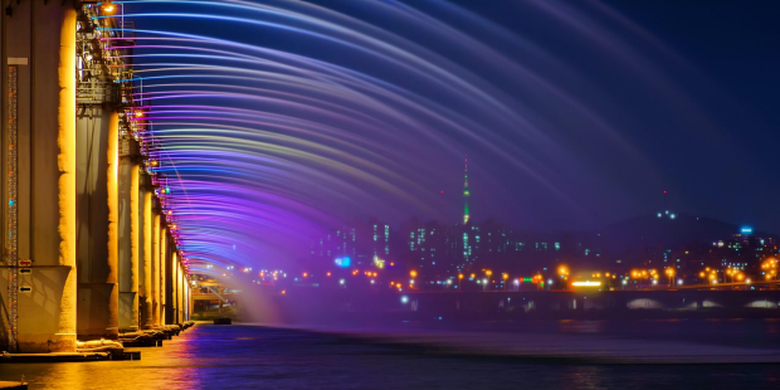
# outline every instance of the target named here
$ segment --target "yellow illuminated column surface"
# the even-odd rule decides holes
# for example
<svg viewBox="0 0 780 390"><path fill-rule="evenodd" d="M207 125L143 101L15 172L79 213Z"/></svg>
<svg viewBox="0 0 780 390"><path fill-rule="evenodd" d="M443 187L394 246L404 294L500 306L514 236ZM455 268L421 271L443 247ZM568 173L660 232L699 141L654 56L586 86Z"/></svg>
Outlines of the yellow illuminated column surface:
<svg viewBox="0 0 780 390"><path fill-rule="evenodd" d="M167 272L166 271L167 261L169 261L167 254L168 245L168 232L167 227L161 226L160 249L160 315L160 320L162 325L165 325L166 319L167 292L166 283Z"/></svg>
<svg viewBox="0 0 780 390"><path fill-rule="evenodd" d="M108 167L107 171L108 217L108 262L107 267L108 273L106 282L110 287L108 314L106 330L106 336L112 338L118 334L119 324L118 256L119 244L118 223L119 219L118 196L118 171L119 163L118 132L119 120L117 112L112 112L110 116L108 136Z"/></svg>
<svg viewBox="0 0 780 390"><path fill-rule="evenodd" d="M152 253L153 242L152 193L144 188L143 195L143 254L141 270L142 275L140 283L141 287L140 289L141 315L143 322L140 326L144 329L150 329L154 327L152 282L152 274L153 252Z"/></svg>
<svg viewBox="0 0 780 390"><path fill-rule="evenodd" d="M60 38L59 78L60 82L58 117L59 132L57 141L59 149L58 162L59 177L58 184L59 232L60 236L59 255L59 265L66 268L67 276L65 277L59 309L58 328L48 349L52 351L75 351L77 313L76 315L77 293L76 254L76 176L76 86L75 71L76 49L75 36L76 12L72 9L65 9Z"/></svg>
<svg viewBox="0 0 780 390"><path fill-rule="evenodd" d="M139 199L140 194L139 189L139 166L134 164L131 171L130 207L131 225L131 270L132 274L131 283L131 289L134 293L131 327L137 329L141 326L138 322L139 297L140 275L140 260L141 250L140 245L141 225L140 227L141 213Z"/></svg>
<svg viewBox="0 0 780 390"><path fill-rule="evenodd" d="M2 135L6 152L2 155L5 162L17 164L13 172L7 172L2 184L7 195L12 185L17 197L14 210L6 209L5 217L9 236L14 233L7 244L3 261L13 252L12 260L29 261L31 270L14 279L18 284L12 296L5 296L7 289L3 287L2 327L16 347L12 352L74 352L76 347L77 299L76 242L76 125L75 34L76 12L69 6L36 7L32 2L14 3L14 9L21 17L4 17L0 37L3 57L22 57L26 64L4 67L1 86L3 97ZM17 138L11 146L9 139L12 127ZM7 329L8 321L17 324L14 329ZM52 23L30 23L44 19ZM18 92L12 96L11 82ZM7 268L4 273L12 281ZM14 107L7 106L13 100ZM36 36L46 37L45 41ZM11 308L15 315L11 318Z"/></svg>
<svg viewBox="0 0 780 390"><path fill-rule="evenodd" d="M153 325L155 328L161 326L160 317L160 244L160 216L155 213L152 225L152 260L151 264L152 272L151 288L152 304L152 311Z"/></svg>

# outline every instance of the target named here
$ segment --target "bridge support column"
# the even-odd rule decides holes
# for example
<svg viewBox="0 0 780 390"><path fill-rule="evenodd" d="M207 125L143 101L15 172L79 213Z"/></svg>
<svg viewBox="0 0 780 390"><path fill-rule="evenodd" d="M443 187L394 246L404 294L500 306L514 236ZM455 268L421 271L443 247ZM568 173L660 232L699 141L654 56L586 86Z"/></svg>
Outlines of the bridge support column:
<svg viewBox="0 0 780 390"><path fill-rule="evenodd" d="M141 224L142 228L141 241L138 246L143 250L140 257L141 264L139 268L140 274L139 298L141 322L141 329L151 329L155 327L154 317L153 313L154 307L153 302L154 300L152 282L153 254L153 241L154 221L152 211L152 196L150 179L148 175L139 172L140 190L139 198L141 202L140 208L142 212Z"/></svg>
<svg viewBox="0 0 780 390"><path fill-rule="evenodd" d="M123 154L120 158L119 171L119 271L119 328L123 331L136 331L139 327L138 319L139 315L139 248L139 231L141 214L139 208L139 167L132 161L132 156ZM129 151L129 145L124 145L123 150Z"/></svg>
<svg viewBox="0 0 780 390"><path fill-rule="evenodd" d="M189 283L188 283L185 278L185 284L184 282L185 290L185 295L184 297L186 305L185 308L185 312L184 317L185 321L190 321L190 316L192 308L191 288Z"/></svg>
<svg viewBox="0 0 780 390"><path fill-rule="evenodd" d="M174 251L174 260L175 276L173 280L174 284L174 296L173 294L175 311L174 316L174 323L182 323L181 308L181 292L182 286L181 284L182 270L179 257Z"/></svg>
<svg viewBox="0 0 780 390"><path fill-rule="evenodd" d="M185 322L186 305L184 297L186 293L186 280L184 270L180 258L179 269L180 271L178 280L179 282L179 287L177 296L178 298L179 318L179 322L181 323Z"/></svg>
<svg viewBox="0 0 780 390"><path fill-rule="evenodd" d="M189 321L194 310L194 301L192 289L188 283L187 285L187 303L188 301L187 310L187 314L186 318L188 322Z"/></svg>
<svg viewBox="0 0 780 390"><path fill-rule="evenodd" d="M0 45L2 49L0 85L0 126L3 130L0 152L2 168L3 207L1 229L5 249L0 276L0 298L4 304L3 319L0 324L0 347L16 352L60 352L75 351L76 335L76 257L75 244L76 128L75 30L76 14L71 4L25 1L12 3L12 14L0 14Z"/></svg>
<svg viewBox="0 0 780 390"><path fill-rule="evenodd" d="M77 253L79 272L78 305L78 337L83 340L97 339L101 338L114 339L118 338L119 320L118 312L119 302L118 277L118 162L118 114L95 105L87 105L80 108L77 123L77 208L78 212Z"/></svg>
<svg viewBox="0 0 780 390"><path fill-rule="evenodd" d="M176 259L176 255L174 251L170 256L170 272L171 272L169 277L170 287L169 298L170 296L169 305L169 318L168 322L172 324L178 323L178 315L177 317L178 309L177 291L178 265Z"/></svg>
<svg viewBox="0 0 780 390"><path fill-rule="evenodd" d="M168 231L164 224L166 219L161 218L160 256L160 319L162 325L170 323L168 316L171 310L167 310L167 306L170 301L167 294L170 291L168 278L170 274L169 264L170 265L168 249Z"/></svg>
<svg viewBox="0 0 780 390"><path fill-rule="evenodd" d="M161 311L160 286L160 249L161 243L160 239L161 235L160 230L160 215L155 212L152 218L152 255L151 272L152 276L151 285L152 309L153 327L157 328L161 326L161 319L160 315Z"/></svg>
<svg viewBox="0 0 780 390"><path fill-rule="evenodd" d="M182 301L181 297L182 291L182 272L181 261L178 255L174 251L174 262L176 270L176 276L174 280L175 286L175 293L174 297L176 310L175 313L175 317L174 321L177 323L182 323Z"/></svg>

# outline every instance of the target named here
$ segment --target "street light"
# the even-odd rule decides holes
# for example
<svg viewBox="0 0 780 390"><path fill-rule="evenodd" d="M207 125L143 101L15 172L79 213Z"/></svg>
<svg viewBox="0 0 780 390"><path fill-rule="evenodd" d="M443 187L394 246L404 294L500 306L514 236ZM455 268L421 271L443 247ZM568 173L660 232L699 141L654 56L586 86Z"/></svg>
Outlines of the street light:
<svg viewBox="0 0 780 390"><path fill-rule="evenodd" d="M563 265L560 265L558 269L558 274L563 278L564 278L569 275L569 270L567 266Z"/></svg>
<svg viewBox="0 0 780 390"><path fill-rule="evenodd" d="M665 274L668 276L669 280L669 287L673 287L673 279L676 273L675 269L671 267L665 269Z"/></svg>
<svg viewBox="0 0 780 390"><path fill-rule="evenodd" d="M465 276L461 273L459 274L458 275L458 287L459 291L461 291L461 287L462 283L461 282L464 277Z"/></svg>
<svg viewBox="0 0 780 390"><path fill-rule="evenodd" d="M508 286L506 282L508 280L509 276L507 273L502 273L502 277L504 281L505 291L509 290L508 289Z"/></svg>

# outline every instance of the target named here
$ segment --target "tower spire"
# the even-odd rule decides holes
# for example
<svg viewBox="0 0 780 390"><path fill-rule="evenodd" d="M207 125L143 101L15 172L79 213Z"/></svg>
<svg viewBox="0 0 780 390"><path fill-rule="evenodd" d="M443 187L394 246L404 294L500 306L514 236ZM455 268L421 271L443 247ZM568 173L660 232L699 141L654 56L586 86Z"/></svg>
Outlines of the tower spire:
<svg viewBox="0 0 780 390"><path fill-rule="evenodd" d="M464 186L463 190L464 206L463 225L468 224L470 216L469 211L469 199L470 195L468 181L468 157L466 153L464 164Z"/></svg>

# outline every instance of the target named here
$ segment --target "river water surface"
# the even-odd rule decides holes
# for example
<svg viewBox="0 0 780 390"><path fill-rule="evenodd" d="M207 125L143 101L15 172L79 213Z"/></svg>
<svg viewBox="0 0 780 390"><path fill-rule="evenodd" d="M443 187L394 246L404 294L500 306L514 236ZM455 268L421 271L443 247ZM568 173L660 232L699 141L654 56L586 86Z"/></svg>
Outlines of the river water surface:
<svg viewBox="0 0 780 390"><path fill-rule="evenodd" d="M587 359L577 362L549 359L539 363L530 358L463 355L425 346L387 343L377 344L349 337L246 325L217 326L208 324L199 324L169 341L161 348L144 348L141 361L43 364L0 364L0 380L19 380L23 374L31 389L316 389L406 389L425 388L448 389L502 389L506 388L575 389L678 389L709 388L780 389L780 364L703 364L663 365L629 365L589 363ZM537 333L546 337L557 334L587 338L593 335L616 337L629 349L633 340L690 341L697 344L723 345L763 349L780 347L780 320L744 320L739 321L556 321L513 324L472 324L471 328L483 332L487 329L503 332Z"/></svg>

